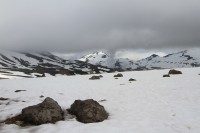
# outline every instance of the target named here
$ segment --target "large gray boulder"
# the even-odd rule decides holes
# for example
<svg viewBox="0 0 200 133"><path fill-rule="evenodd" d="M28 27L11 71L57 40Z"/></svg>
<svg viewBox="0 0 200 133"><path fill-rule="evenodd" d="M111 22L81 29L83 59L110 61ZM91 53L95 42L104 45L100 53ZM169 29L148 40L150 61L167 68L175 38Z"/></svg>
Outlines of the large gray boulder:
<svg viewBox="0 0 200 133"><path fill-rule="evenodd" d="M101 105L96 101L95 101L92 99L87 99L89 100L80 101L82 100L77 100L72 104L70 110L69 108L69 112L77 117L77 120L83 123L90 123L101 122L108 118L108 114L102 105Z"/></svg>
<svg viewBox="0 0 200 133"><path fill-rule="evenodd" d="M38 125L48 123L54 123L56 122L64 119L64 114L61 108L56 101L55 101L51 98L47 97L43 102L37 105L28 107L23 109L21 115L21 120L25 122L25 123L29 123L34 125Z"/></svg>

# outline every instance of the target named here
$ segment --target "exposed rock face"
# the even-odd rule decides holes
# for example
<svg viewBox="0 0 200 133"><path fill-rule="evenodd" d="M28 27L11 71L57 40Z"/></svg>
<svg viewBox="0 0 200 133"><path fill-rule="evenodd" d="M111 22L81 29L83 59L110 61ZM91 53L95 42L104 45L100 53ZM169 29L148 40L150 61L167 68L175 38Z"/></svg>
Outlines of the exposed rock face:
<svg viewBox="0 0 200 133"><path fill-rule="evenodd" d="M64 118L63 114L64 114L61 108L58 104L57 102L52 99L48 97L41 103L37 105L28 107L23 109L22 112L21 116L21 120L27 123L33 124L34 125L38 125L48 123L54 123L60 120L63 120Z"/></svg>
<svg viewBox="0 0 200 133"><path fill-rule="evenodd" d="M70 109L69 110L70 113L76 116L78 121L85 123L88 123L101 122L108 118L108 114L105 110L103 106L98 103L99 102L92 100L94 99L89 99L84 101L78 100L77 100L72 104Z"/></svg>
<svg viewBox="0 0 200 133"><path fill-rule="evenodd" d="M122 77L124 76L120 73L119 73L115 75L113 76L115 77Z"/></svg>
<svg viewBox="0 0 200 133"><path fill-rule="evenodd" d="M136 79L130 78L129 81L136 81Z"/></svg>
<svg viewBox="0 0 200 133"><path fill-rule="evenodd" d="M162 76L164 77L170 77L170 75L169 74L165 74L165 75Z"/></svg>
<svg viewBox="0 0 200 133"><path fill-rule="evenodd" d="M171 70L170 70L168 74L173 74L171 75L176 74L182 74L182 72L177 70L173 70L175 69Z"/></svg>

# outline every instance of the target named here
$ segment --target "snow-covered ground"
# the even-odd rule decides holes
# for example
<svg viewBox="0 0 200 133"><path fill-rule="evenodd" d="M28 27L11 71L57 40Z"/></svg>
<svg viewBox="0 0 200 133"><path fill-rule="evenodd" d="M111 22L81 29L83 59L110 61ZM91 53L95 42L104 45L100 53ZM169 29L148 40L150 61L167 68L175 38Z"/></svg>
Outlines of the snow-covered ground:
<svg viewBox="0 0 200 133"><path fill-rule="evenodd" d="M76 99L89 99L91 98L98 101L106 99L106 101L100 102L109 113L109 119L100 123L86 124L81 123L73 119L67 119L64 121L57 122L56 124L46 124L38 126L22 127L14 125L8 125L0 124L0 133L79 133L200 133L200 74L200 68L186 68L184 69L177 69L183 71L183 75L175 75L168 78L162 78L163 74L167 74L169 70L162 70L126 72L123 73L124 77L118 79L114 79L113 74L103 74L103 78L99 80L89 80L90 75L65 76L38 78L10 79L0 80L0 97L9 98L11 99L8 101L0 101L0 121L16 115L20 113L22 108L40 103L47 96L52 98L58 102L63 109L67 109ZM128 78L135 78L137 81L130 83ZM28 90L26 91L16 93L15 90ZM45 96L44 98L40 98L41 94Z"/></svg>

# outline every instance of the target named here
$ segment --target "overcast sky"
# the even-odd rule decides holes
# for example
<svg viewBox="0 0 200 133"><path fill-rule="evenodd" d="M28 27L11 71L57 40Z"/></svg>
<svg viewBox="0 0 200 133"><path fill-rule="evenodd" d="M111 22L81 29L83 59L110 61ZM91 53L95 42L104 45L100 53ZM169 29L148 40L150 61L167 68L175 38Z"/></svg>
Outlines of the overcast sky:
<svg viewBox="0 0 200 133"><path fill-rule="evenodd" d="M50 51L68 53L72 53L86 51L96 49L107 49L113 51L124 49L176 49L186 49L194 47L200 47L200 0L0 0L0 48L25 49L32 49Z"/></svg>

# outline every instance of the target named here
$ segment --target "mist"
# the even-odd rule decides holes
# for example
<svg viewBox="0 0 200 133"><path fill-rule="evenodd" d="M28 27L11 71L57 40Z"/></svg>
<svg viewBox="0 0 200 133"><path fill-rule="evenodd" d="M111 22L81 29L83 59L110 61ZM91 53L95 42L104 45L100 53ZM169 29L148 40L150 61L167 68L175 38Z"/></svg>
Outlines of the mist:
<svg viewBox="0 0 200 133"><path fill-rule="evenodd" d="M1 19L0 24L0 48L3 48L17 50L37 50L50 51L64 53L74 53L97 49L107 49L111 51L115 51L123 49L179 49L200 48L200 1L196 0L161 0L109 0L94 1L84 0L86 1L78 0L71 1L69 0L61 0L57 1L51 0L36 0L32 1L22 0L8 0L4 1L0 1L0 15Z"/></svg>

